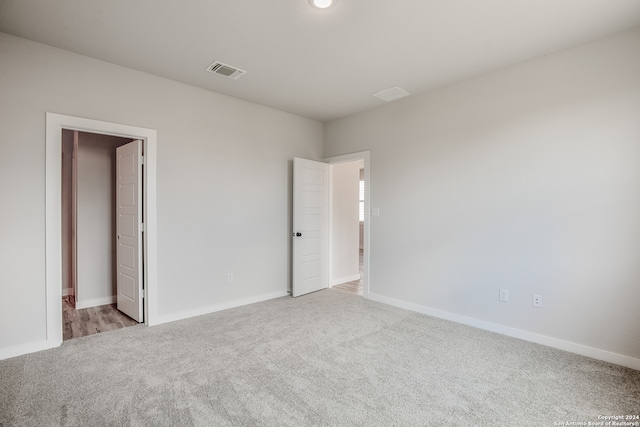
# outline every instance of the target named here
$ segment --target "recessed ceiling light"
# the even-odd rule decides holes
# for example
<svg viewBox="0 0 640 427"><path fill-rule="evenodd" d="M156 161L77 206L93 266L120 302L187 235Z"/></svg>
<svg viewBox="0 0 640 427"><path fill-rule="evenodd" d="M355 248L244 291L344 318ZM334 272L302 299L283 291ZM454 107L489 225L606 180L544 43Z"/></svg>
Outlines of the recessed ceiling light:
<svg viewBox="0 0 640 427"><path fill-rule="evenodd" d="M313 6L317 8L324 9L328 8L334 4L335 4L336 0L309 0L312 6Z"/></svg>

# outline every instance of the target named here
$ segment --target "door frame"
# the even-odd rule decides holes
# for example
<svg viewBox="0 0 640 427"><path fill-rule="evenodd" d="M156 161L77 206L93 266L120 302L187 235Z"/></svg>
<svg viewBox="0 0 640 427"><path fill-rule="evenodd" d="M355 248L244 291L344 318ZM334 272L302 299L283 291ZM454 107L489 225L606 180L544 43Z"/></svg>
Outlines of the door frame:
<svg viewBox="0 0 640 427"><path fill-rule="evenodd" d="M62 307L61 204L61 170L62 130L67 129L143 140L145 161L143 172L143 203L145 230L143 237L143 254L145 299L144 303L145 317L145 324L149 326L156 324L157 314L157 226L156 197L157 137L156 130L46 112L45 161L45 279L46 305L46 347L56 347L62 344L63 339L62 322Z"/></svg>
<svg viewBox="0 0 640 427"><path fill-rule="evenodd" d="M363 245L363 294L364 298L369 298L370 290L370 151L363 151L354 153L329 157L322 160L330 165L341 163L364 160L364 184L365 188L364 203ZM330 209L329 257L329 279L331 279L332 269L332 250L333 228L331 218L331 206ZM330 185L330 205L333 197Z"/></svg>

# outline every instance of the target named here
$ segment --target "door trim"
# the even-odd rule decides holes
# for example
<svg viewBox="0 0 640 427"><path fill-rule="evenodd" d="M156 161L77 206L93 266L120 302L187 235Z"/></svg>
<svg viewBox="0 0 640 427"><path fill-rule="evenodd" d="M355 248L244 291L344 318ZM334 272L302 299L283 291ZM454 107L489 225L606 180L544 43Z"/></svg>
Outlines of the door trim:
<svg viewBox="0 0 640 427"><path fill-rule="evenodd" d="M365 193L364 207L363 242L363 296L369 299L370 289L370 151L363 151L354 153L325 158L323 161L329 163L329 165L347 162L351 162L360 160L364 160L364 171ZM329 263L331 263L332 257L331 249L332 245L331 241L333 233L332 228L330 224L329 243ZM332 194L330 194L330 200L332 200ZM329 270L331 273L331 265Z"/></svg>
<svg viewBox="0 0 640 427"><path fill-rule="evenodd" d="M157 226L156 193L157 141L156 130L46 112L45 163L45 280L46 304L46 348L56 347L62 344L62 299L61 213L61 164L62 130L67 129L143 140L145 163L143 174L144 185L143 202L145 230L143 237L143 246L145 297L144 306L145 314L145 324L149 326L156 324L157 314Z"/></svg>

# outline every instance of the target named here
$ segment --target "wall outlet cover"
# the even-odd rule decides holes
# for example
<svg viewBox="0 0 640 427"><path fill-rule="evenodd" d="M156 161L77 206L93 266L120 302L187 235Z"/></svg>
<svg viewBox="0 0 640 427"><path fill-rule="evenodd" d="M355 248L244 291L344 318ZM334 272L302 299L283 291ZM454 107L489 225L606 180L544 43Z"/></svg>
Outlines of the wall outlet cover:
<svg viewBox="0 0 640 427"><path fill-rule="evenodd" d="M534 294L532 303L533 307L540 308L542 308L542 296L538 294Z"/></svg>

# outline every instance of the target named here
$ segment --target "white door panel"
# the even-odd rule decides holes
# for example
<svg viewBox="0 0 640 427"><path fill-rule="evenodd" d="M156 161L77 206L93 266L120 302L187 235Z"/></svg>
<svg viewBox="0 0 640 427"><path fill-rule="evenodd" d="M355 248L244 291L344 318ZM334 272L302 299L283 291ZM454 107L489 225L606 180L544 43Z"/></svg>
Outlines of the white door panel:
<svg viewBox="0 0 640 427"><path fill-rule="evenodd" d="M140 162L142 155L142 142L137 140L116 149L116 184L117 276L117 309L140 323L144 320L143 309L142 226L142 176Z"/></svg>
<svg viewBox="0 0 640 427"><path fill-rule="evenodd" d="M296 297L328 287L328 242L329 232L328 228L329 202L329 166L325 163L298 158L294 158L293 189L293 274L292 295Z"/></svg>

